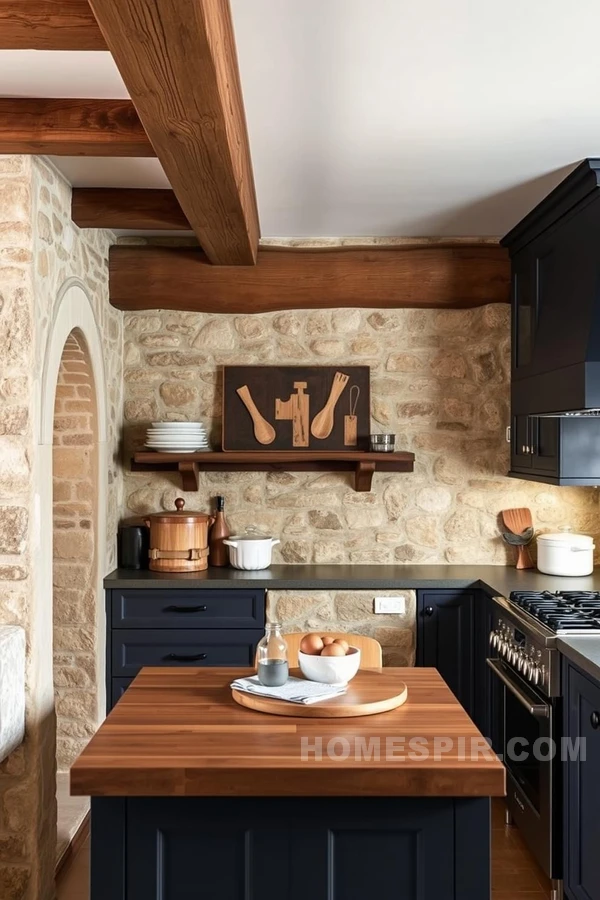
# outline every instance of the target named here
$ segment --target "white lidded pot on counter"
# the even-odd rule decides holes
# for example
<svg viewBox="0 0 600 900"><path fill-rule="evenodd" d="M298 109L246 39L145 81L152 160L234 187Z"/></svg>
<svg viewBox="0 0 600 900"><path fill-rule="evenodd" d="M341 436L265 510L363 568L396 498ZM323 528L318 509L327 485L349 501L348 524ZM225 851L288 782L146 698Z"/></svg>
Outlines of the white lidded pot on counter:
<svg viewBox="0 0 600 900"><path fill-rule="evenodd" d="M589 575L593 572L594 564L593 556L595 547L593 538L587 535L572 533L566 529L557 533L538 534L537 539L537 566L539 571L547 575L580 577Z"/></svg>
<svg viewBox="0 0 600 900"><path fill-rule="evenodd" d="M235 568L243 570L259 570L268 568L271 564L272 554L272 547L280 543L280 539L275 539L253 528L248 528L244 535L234 535L223 540L223 544L229 547L229 554L230 564Z"/></svg>

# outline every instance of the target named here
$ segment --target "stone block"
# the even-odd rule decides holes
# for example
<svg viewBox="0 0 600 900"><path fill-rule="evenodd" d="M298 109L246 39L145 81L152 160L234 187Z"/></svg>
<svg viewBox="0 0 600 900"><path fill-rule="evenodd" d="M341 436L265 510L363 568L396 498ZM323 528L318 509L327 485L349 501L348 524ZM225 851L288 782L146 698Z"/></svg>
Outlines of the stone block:
<svg viewBox="0 0 600 900"><path fill-rule="evenodd" d="M236 344L234 333L230 323L226 317L218 317L205 324L191 344L193 348L205 351L208 350L229 350L234 348Z"/></svg>
<svg viewBox="0 0 600 900"><path fill-rule="evenodd" d="M81 690L77 691L73 691L65 692L57 698L56 705L57 714L64 719L69 719L83 721L95 721L96 713L96 703L94 693Z"/></svg>
<svg viewBox="0 0 600 900"><path fill-rule="evenodd" d="M195 386L176 382L164 382L160 387L160 396L167 407L184 407L197 402L198 398L198 391Z"/></svg>
<svg viewBox="0 0 600 900"><path fill-rule="evenodd" d="M28 571L24 567L10 564L0 564L0 582L11 582L22 581L28 578Z"/></svg>
<svg viewBox="0 0 600 900"><path fill-rule="evenodd" d="M90 449L84 449L66 448L55 446L53 450L53 474L58 479L66 479L70 480L89 477L92 471L91 464L92 455Z"/></svg>
<svg viewBox="0 0 600 900"><path fill-rule="evenodd" d="M22 865L4 864L0 863L0 896L5 900L25 900L27 894L30 877L30 867L27 865Z"/></svg>
<svg viewBox="0 0 600 900"><path fill-rule="evenodd" d="M124 415L126 420L132 422L138 421L145 422L155 421L159 418L157 402L153 400L140 401L142 400L127 400L124 405Z"/></svg>
<svg viewBox="0 0 600 900"><path fill-rule="evenodd" d="M0 508L0 554L21 554L25 550L27 538L27 532L29 520L28 510L24 507L16 506L4 506Z"/></svg>
<svg viewBox="0 0 600 900"><path fill-rule="evenodd" d="M88 531L72 531L68 533L56 533L54 536L53 550L55 559L70 560L92 560L94 553L94 546L93 535Z"/></svg>
<svg viewBox="0 0 600 900"><path fill-rule="evenodd" d="M332 328L334 332L344 333L355 332L361 328L362 320L361 311L357 309L338 309L333 311L331 316Z"/></svg>
<svg viewBox="0 0 600 900"><path fill-rule="evenodd" d="M291 540L283 543L279 550L282 560L287 563L294 564L300 564L310 562L312 554L312 546L309 541Z"/></svg>
<svg viewBox="0 0 600 900"><path fill-rule="evenodd" d="M311 343L311 349L314 354L319 357L332 358L341 358L345 352L345 347L342 341L335 339L321 339L315 340Z"/></svg>
<svg viewBox="0 0 600 900"><path fill-rule="evenodd" d="M338 531L342 529L342 524L337 513L325 510L319 509L317 510L310 510L308 513L308 520L311 526L318 530Z"/></svg>
<svg viewBox="0 0 600 900"><path fill-rule="evenodd" d="M314 552L314 562L318 564L341 564L348 561L348 556L343 546L337 541L326 541L320 540L315 543Z"/></svg>
<svg viewBox="0 0 600 900"><path fill-rule="evenodd" d="M437 548L439 541L438 518L428 515L411 515L405 519L404 523L408 539L418 545L433 548Z"/></svg>

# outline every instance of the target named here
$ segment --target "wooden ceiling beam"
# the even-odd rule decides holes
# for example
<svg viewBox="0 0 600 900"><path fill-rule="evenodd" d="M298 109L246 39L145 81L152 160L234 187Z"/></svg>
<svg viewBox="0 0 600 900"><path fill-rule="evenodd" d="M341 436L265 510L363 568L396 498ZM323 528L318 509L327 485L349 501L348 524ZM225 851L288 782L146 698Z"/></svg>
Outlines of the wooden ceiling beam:
<svg viewBox="0 0 600 900"><path fill-rule="evenodd" d="M229 0L122 0L91 0L91 5L110 50L181 207L211 262L223 265L252 265L256 259L259 235L258 217Z"/></svg>
<svg viewBox="0 0 600 900"><path fill-rule="evenodd" d="M260 249L256 267L237 268L211 266L200 250L193 248L113 246L110 251L110 302L120 310L165 309L214 313L255 313L291 309L335 308L469 308L496 302L509 302L510 269L507 251L498 245L446 245L442 244L394 248L294 250Z"/></svg>
<svg viewBox="0 0 600 900"><path fill-rule="evenodd" d="M128 100L20 99L0 99L0 154L39 154L79 156L151 157L155 154L132 103Z"/></svg>
<svg viewBox="0 0 600 900"><path fill-rule="evenodd" d="M79 226L85 228L125 229L146 230L190 230L190 226L173 192L168 189L123 189L101 188L75 188L72 193L72 219Z"/></svg>
<svg viewBox="0 0 600 900"><path fill-rule="evenodd" d="M0 0L0 49L69 50L107 50L107 46L87 0Z"/></svg>

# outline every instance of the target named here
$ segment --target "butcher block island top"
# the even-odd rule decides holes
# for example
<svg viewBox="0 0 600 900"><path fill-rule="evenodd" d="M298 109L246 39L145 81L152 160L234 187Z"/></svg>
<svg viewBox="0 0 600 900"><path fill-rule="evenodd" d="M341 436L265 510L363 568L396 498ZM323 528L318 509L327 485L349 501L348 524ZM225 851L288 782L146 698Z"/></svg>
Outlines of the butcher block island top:
<svg viewBox="0 0 600 900"><path fill-rule="evenodd" d="M273 797L277 796L484 797L505 795L504 768L435 669L427 668L385 668L385 674L406 683L409 700L397 709L364 718L327 719L273 716L241 707L232 699L230 685L235 678L253 673L249 668L146 668L142 670L71 769L71 794L97 797L188 796Z"/></svg>

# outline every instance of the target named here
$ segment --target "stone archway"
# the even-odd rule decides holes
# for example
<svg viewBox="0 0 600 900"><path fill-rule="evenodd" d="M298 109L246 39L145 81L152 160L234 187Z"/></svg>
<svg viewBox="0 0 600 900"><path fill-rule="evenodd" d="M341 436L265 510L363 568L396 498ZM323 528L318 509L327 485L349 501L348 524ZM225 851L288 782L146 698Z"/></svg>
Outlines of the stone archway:
<svg viewBox="0 0 600 900"><path fill-rule="evenodd" d="M97 726L105 711L105 621L102 582L106 557L107 502L107 392L101 336L87 292L80 280L73 278L65 282L58 295L49 329L42 369L36 376L34 413L38 435L34 464L35 511L32 539L32 552L36 559L33 588L34 612L31 636L32 678L39 687L38 727L40 800L37 825L40 880L51 879L56 857L56 828L57 714L63 737L61 753L74 748L66 740L66 729L74 733ZM89 531L93 536L93 559L90 566L89 586L85 601L93 625L80 628L77 640L85 645L94 684L86 699L80 698L89 716L89 724L81 728L78 717L67 714L75 709L64 699L55 713L53 626L53 526L54 522L53 483L53 454L56 388L67 372L63 352L67 347L70 356L77 350L83 353L89 376L90 395L95 413L93 430L95 449L92 477L94 502L91 514L78 516L73 530L83 533L87 526L82 521L89 521ZM81 679L82 675L75 672L76 667L65 665L58 680ZM77 657L83 671L88 663L81 654ZM67 594L58 603L65 604ZM83 537L80 542L82 548L86 541ZM68 649L79 654L73 646Z"/></svg>
<svg viewBox="0 0 600 900"><path fill-rule="evenodd" d="M98 519L97 474L98 465L96 392L88 348L81 331L75 328L67 338L61 357L55 394L53 460L53 671L56 718L56 744L58 827L57 856L61 857L85 817L88 801L68 796L68 770L97 728L98 692L96 607L98 602L95 580L97 566L96 533Z"/></svg>

